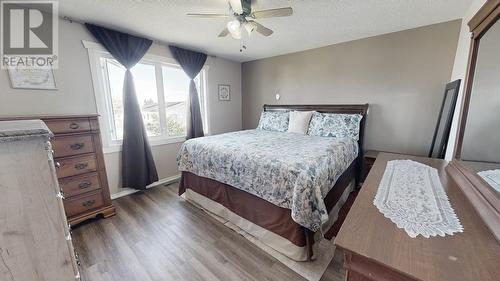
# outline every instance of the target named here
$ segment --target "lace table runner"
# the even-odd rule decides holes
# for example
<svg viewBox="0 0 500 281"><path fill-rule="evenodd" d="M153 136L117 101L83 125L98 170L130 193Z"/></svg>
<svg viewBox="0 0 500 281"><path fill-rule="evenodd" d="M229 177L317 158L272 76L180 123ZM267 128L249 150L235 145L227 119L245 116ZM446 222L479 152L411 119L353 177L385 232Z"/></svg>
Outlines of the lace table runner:
<svg viewBox="0 0 500 281"><path fill-rule="evenodd" d="M436 169L414 161L408 160L394 160L388 162L386 169L374 200L374 204L385 217L388 218L400 228L404 229L410 237L415 238L420 234L425 237L451 235L457 232L463 232L463 228L452 207L442 186Z"/></svg>
<svg viewBox="0 0 500 281"><path fill-rule="evenodd" d="M498 169L494 170L490 170L478 172L478 175L482 178L498 192L500 192L500 170Z"/></svg>

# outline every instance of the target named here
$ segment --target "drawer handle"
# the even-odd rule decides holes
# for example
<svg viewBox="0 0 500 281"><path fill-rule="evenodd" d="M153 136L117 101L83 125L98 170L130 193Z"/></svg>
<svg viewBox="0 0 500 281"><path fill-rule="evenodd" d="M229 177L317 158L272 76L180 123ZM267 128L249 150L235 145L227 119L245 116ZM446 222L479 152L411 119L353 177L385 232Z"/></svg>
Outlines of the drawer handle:
<svg viewBox="0 0 500 281"><path fill-rule="evenodd" d="M62 165L58 162L55 162L55 166L58 170L61 166Z"/></svg>
<svg viewBox="0 0 500 281"><path fill-rule="evenodd" d="M84 143L73 143L75 144L71 144L70 147L73 150L78 150L82 149L85 145Z"/></svg>
<svg viewBox="0 0 500 281"><path fill-rule="evenodd" d="M75 169L80 170L84 169L88 167L88 163L77 163L79 164L75 164L74 167Z"/></svg>
<svg viewBox="0 0 500 281"><path fill-rule="evenodd" d="M56 197L61 199L64 200L65 198L64 193L62 192L60 192L56 194Z"/></svg>
<svg viewBox="0 0 500 281"><path fill-rule="evenodd" d="M77 129L80 127L79 124L72 122L71 124L70 122L69 128L72 129L76 130Z"/></svg>
<svg viewBox="0 0 500 281"><path fill-rule="evenodd" d="M74 251L76 264L79 266L81 266L81 263L80 258L78 253L75 249Z"/></svg>
<svg viewBox="0 0 500 281"><path fill-rule="evenodd" d="M82 206L87 207L89 207L93 205L94 203L95 205L95 200L88 200L84 202L83 201Z"/></svg>
<svg viewBox="0 0 500 281"><path fill-rule="evenodd" d="M91 186L91 182L89 181L83 181L79 184L79 188L81 189L85 189L90 187Z"/></svg>

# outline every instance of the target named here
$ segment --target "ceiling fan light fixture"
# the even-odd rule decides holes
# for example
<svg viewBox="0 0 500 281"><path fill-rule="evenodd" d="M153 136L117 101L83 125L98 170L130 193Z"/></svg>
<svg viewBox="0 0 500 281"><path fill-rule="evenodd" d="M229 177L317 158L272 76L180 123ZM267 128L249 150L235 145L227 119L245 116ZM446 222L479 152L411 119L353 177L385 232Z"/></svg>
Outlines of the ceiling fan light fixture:
<svg viewBox="0 0 500 281"><path fill-rule="evenodd" d="M239 32L231 33L230 34L233 39L240 40L242 37L241 31L237 31Z"/></svg>
<svg viewBox="0 0 500 281"><path fill-rule="evenodd" d="M250 21L248 23L247 21L244 25L245 30L247 31L249 36L250 36L253 31L257 28L257 26L254 22Z"/></svg>
<svg viewBox="0 0 500 281"><path fill-rule="evenodd" d="M236 39L241 39L241 25L239 21L238 20L234 20L227 23L227 28L232 37Z"/></svg>
<svg viewBox="0 0 500 281"><path fill-rule="evenodd" d="M233 18L233 20L227 23L226 27L218 35L219 39L228 35L235 39L244 41L252 35L253 31L267 37L272 35L274 31L253 20L254 19L281 17L291 16L294 10L290 7L278 8L255 11L252 10L252 2L256 0L227 0L229 5L229 14L199 13L188 13L187 15L192 17L218 19L219 18Z"/></svg>

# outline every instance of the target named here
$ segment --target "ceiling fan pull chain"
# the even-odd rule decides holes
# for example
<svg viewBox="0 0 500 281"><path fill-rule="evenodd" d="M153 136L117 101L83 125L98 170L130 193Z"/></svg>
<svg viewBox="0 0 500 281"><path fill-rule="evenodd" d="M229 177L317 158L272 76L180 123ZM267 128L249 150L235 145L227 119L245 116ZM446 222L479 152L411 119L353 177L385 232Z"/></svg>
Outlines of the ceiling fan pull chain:
<svg viewBox="0 0 500 281"><path fill-rule="evenodd" d="M244 52L242 51L247 49L245 41L246 38L242 37L240 41L240 52Z"/></svg>

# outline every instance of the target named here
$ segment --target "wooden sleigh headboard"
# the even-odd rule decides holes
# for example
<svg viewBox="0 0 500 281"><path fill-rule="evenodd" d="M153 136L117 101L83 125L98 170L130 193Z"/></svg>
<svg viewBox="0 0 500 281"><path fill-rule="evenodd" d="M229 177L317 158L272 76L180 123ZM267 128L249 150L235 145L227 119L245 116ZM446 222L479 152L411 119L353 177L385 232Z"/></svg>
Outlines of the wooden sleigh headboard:
<svg viewBox="0 0 500 281"><path fill-rule="evenodd" d="M361 168L363 156L363 146L365 127L369 104L333 104L311 105L273 105L265 104L263 107L264 111L316 111L322 113L330 113L353 114L361 114L363 117L360 124L360 128L358 144L359 150L357 161L357 171L356 180L358 184L361 174Z"/></svg>

